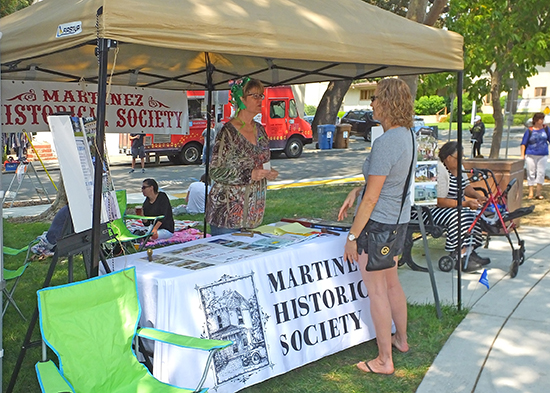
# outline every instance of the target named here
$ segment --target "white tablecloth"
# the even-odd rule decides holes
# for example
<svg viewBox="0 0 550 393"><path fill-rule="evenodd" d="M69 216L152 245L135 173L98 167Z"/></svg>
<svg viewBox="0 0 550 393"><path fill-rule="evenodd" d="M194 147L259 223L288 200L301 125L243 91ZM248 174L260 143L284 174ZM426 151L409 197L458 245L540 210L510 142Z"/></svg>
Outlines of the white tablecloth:
<svg viewBox="0 0 550 393"><path fill-rule="evenodd" d="M369 299L356 264L349 264L342 259L345 236L323 236L273 251L254 253L245 258L231 262L223 262L233 256L240 257L234 241L258 241L259 235L253 239L224 235L154 250L153 258L179 265L148 262L145 252L108 260L115 270L136 265L142 310L142 324L165 330L193 336L232 340L236 343L217 355L205 386L215 387L217 392L233 392L373 338L374 330L369 310ZM161 380L181 387L194 387L202 371L204 357L188 350L155 343L154 375ZM203 258L211 258L212 263L198 267L187 257L190 253ZM214 250L208 250L207 246L214 246Z"/></svg>

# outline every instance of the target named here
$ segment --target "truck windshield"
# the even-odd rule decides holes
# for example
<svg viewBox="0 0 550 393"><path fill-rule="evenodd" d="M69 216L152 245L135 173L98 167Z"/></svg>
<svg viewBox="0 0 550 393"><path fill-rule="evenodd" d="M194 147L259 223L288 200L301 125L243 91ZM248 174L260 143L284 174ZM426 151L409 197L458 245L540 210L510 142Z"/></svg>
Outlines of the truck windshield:
<svg viewBox="0 0 550 393"><path fill-rule="evenodd" d="M285 101L281 100L274 100L270 102L270 118L274 119L279 118L283 118L285 117L286 107Z"/></svg>

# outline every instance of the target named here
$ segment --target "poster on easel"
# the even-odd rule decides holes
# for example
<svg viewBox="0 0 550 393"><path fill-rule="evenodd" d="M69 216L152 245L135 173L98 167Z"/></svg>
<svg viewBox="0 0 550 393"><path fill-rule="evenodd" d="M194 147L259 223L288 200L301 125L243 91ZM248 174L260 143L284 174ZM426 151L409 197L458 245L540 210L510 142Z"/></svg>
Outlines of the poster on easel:
<svg viewBox="0 0 550 393"><path fill-rule="evenodd" d="M64 183L74 228L77 233L90 229L92 225L94 179L95 136L95 120L91 118L84 119L65 115L48 116L48 122L58 156L60 168ZM103 159L101 223L120 217L117 200L108 167Z"/></svg>
<svg viewBox="0 0 550 393"><path fill-rule="evenodd" d="M415 169L414 184L414 191L411 195L412 203L418 205L435 205L437 201L437 174L438 162L437 160L438 146L437 138L432 134L428 128L419 130L416 134L417 144L417 164ZM429 131L424 133L424 130Z"/></svg>

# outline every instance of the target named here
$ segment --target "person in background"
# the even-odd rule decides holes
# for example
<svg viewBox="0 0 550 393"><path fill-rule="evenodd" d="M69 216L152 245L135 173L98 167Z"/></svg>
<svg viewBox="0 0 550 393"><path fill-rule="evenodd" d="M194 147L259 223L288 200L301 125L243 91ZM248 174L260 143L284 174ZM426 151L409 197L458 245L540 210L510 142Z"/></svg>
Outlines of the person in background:
<svg viewBox="0 0 550 393"><path fill-rule="evenodd" d="M215 143L215 140L216 136L219 132L223 126L223 122L218 122L215 127L210 129L210 145L209 158L211 162L212 157L213 147ZM207 141L206 137L207 129L205 129L202 133L204 140L202 156L202 162L201 167L204 167L206 164Z"/></svg>
<svg viewBox="0 0 550 393"><path fill-rule="evenodd" d="M131 169L128 173L134 173L135 169L136 158L139 156L141 160L141 170L143 174L145 171L144 164L145 166L144 159L145 155L144 146L144 138L145 134L141 133L131 133L129 137L131 141L131 146L132 162Z"/></svg>
<svg viewBox="0 0 550 393"><path fill-rule="evenodd" d="M357 187L349 193L339 212L338 220L344 219L357 198L363 193L344 249L344 259L351 262L357 262L370 300L370 310L377 338L378 356L370 361L361 361L355 365L363 372L389 375L394 373L392 347L403 353L409 350L407 335L407 305L406 298L398 278L397 267L397 257L402 251L411 211L409 200L410 184L406 184L412 160L414 169L416 147L414 137L410 129L413 125L413 99L407 84L400 79L389 78L379 81L375 93L371 99L374 118L381 123L384 133L374 141L371 152L367 157L363 165L363 172L366 182L365 188ZM393 253L395 265L388 269L373 271L366 271L369 262L367 244L367 232L392 230L397 223L397 246ZM392 319L396 329L395 335L392 336ZM402 198L404 193L408 194L402 206Z"/></svg>
<svg viewBox="0 0 550 393"><path fill-rule="evenodd" d="M206 174L203 174L200 179L200 181L192 182L189 186L185 200L187 204L178 206L173 209L173 214L195 214L204 213L205 209L205 194ZM208 192L210 192L211 187L208 181Z"/></svg>
<svg viewBox="0 0 550 393"><path fill-rule="evenodd" d="M38 237L38 243L31 247L31 251L35 254L39 254L49 256L54 254L58 239L62 238L66 222L68 226L66 229L68 233L73 233L73 229L69 207L68 205L64 205L56 214L48 230Z"/></svg>
<svg viewBox="0 0 550 393"><path fill-rule="evenodd" d="M142 184L141 191L146 198L143 204L143 214L148 217L165 216L161 219L156 221L154 225L149 220L143 220L144 226L150 226L150 232L152 233L151 240L171 238L173 236L175 226L172 212L172 208L168 197L165 192L159 191L158 183L153 179L145 179Z"/></svg>
<svg viewBox="0 0 550 393"><path fill-rule="evenodd" d="M481 152L481 146L483 142L483 137L485 133L485 125L479 115L476 115L474 119L474 126L470 129L471 135L471 139L473 143L472 152L472 157L482 157Z"/></svg>
<svg viewBox="0 0 550 393"><path fill-rule="evenodd" d="M525 161L526 165L527 179L529 190L528 199L544 199L542 192L542 186L544 183L546 167L549 152L548 145L550 142L550 131L548 125L544 126L545 113L535 113L532 120L533 125L525 131L521 144L521 156ZM534 187L536 184L536 196L534 196Z"/></svg>
<svg viewBox="0 0 550 393"><path fill-rule="evenodd" d="M447 232L445 250L451 253L450 255L458 264L457 249L459 236L462 243L461 258L468 256L468 265L461 270L465 272L474 272L479 270L490 263L490 259L479 256L475 250L483 243L482 232L479 221L474 225L470 234L468 230L476 219L476 210L483 206L487 199L484 195L476 191L470 184L466 174L462 174L462 204L464 208L461 212L461 233L458 232L458 212L457 208L458 184L457 178L459 174L458 163L458 153L457 142L452 141L443 145L438 154L439 160L437 170L437 206L430 209L435 224L445 227ZM423 220L427 221L427 215Z"/></svg>
<svg viewBox="0 0 550 393"><path fill-rule="evenodd" d="M210 172L211 179L215 182L211 189L207 203L206 215L207 221L210 225L212 235L235 232L242 228L255 228L261 224L264 212L267 184L267 180L273 180L278 176L278 172L270 167L270 157L269 140L266 132L262 125L253 119L261 110L264 97L264 85L257 79L244 78L233 84L231 90L232 102L235 107L235 116L223 126L216 138L213 150Z"/></svg>

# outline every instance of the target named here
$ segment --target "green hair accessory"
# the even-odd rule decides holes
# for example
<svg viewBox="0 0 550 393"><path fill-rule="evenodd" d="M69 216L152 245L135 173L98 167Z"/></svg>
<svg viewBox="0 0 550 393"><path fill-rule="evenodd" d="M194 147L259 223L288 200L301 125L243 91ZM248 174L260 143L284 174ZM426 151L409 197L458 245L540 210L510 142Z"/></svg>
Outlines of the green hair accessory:
<svg viewBox="0 0 550 393"><path fill-rule="evenodd" d="M232 96L231 102L236 109L237 114L240 110L246 109L246 105L242 101L243 95L244 97L244 92L243 87L250 81L250 77L245 77L234 82L231 86L231 98Z"/></svg>

